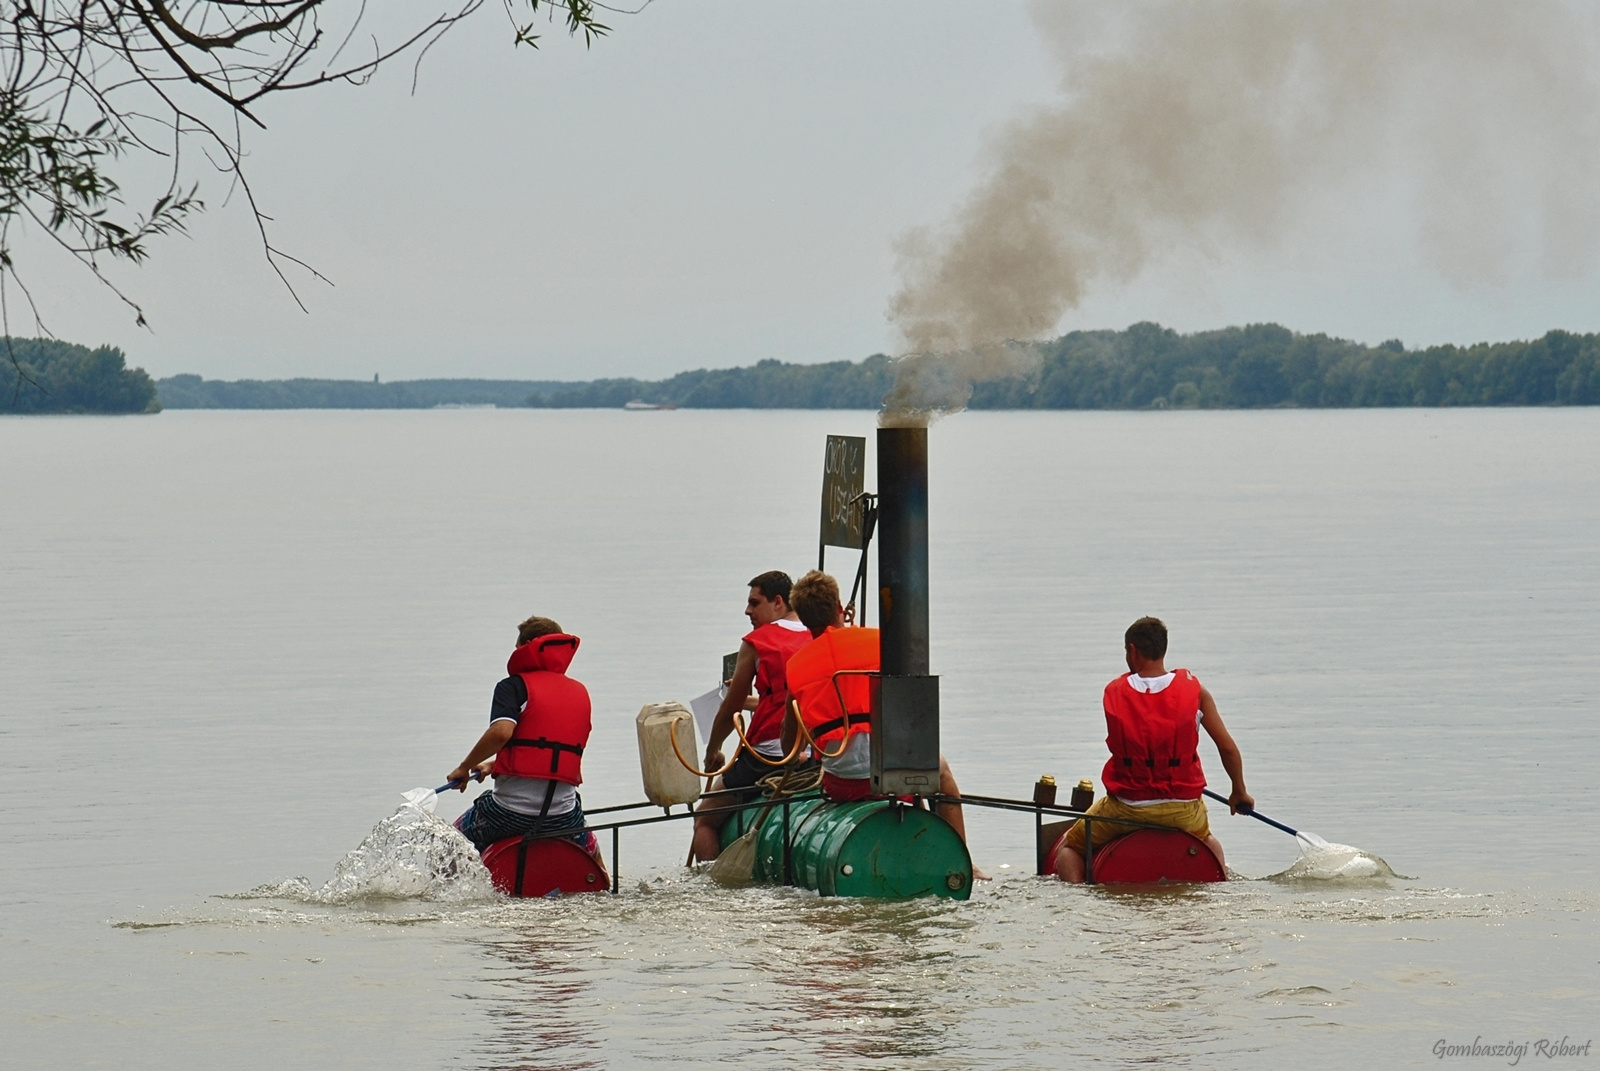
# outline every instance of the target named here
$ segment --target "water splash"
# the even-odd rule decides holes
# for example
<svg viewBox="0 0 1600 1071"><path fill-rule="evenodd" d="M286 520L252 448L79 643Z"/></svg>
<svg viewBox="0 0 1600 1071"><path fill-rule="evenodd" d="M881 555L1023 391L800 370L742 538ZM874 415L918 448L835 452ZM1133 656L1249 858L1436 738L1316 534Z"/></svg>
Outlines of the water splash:
<svg viewBox="0 0 1600 1071"><path fill-rule="evenodd" d="M459 903L489 901L499 897L476 849L458 830L432 813L436 798L432 791L423 789L405 793L406 802L392 815L379 822L361 843L336 865L333 877L317 890L303 877L260 885L240 898L289 899L309 903L340 905L375 900L421 900Z"/></svg>
<svg viewBox="0 0 1600 1071"><path fill-rule="evenodd" d="M1313 833L1302 832L1295 835L1300 847L1300 857L1286 870L1270 876L1269 880L1284 881L1366 881L1405 877L1398 874L1381 858L1356 847L1327 841Z"/></svg>

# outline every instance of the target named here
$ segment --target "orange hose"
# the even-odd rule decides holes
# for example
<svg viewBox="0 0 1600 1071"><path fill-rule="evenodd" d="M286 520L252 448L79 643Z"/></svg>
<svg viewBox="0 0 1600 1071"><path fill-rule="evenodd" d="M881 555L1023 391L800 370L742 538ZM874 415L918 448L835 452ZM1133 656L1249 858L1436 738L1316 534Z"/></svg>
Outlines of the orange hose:
<svg viewBox="0 0 1600 1071"><path fill-rule="evenodd" d="M797 710L797 719L800 729L800 734L813 752L822 758L830 760L841 756L848 746L852 728L848 718L846 719L845 734L841 741L838 752L830 753L813 739L802 717L799 717Z"/></svg>
<svg viewBox="0 0 1600 1071"><path fill-rule="evenodd" d="M735 747L733 755L721 769L713 772L699 770L683 757L676 739L676 731L671 731L668 736L678 760L685 768L699 777L712 778L720 776L733 766L739 755L739 748Z"/></svg>
<svg viewBox="0 0 1600 1071"><path fill-rule="evenodd" d="M801 744L801 740L798 736L790 753L780 760L769 759L760 753L747 739L741 724L740 716L736 714L734 718L734 726L742 744L747 748L750 755L760 762L771 767L781 767L790 764L799 753Z"/></svg>

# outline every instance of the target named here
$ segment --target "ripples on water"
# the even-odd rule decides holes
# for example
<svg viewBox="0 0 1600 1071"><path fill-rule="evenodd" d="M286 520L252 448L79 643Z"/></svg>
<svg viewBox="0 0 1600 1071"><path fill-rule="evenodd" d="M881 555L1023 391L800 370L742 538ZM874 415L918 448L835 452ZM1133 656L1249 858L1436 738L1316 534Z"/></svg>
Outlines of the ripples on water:
<svg viewBox="0 0 1600 1071"><path fill-rule="evenodd" d="M488 958L464 993L490 1025L476 1056L490 1066L568 1069L706 1062L943 1068L979 1066L972 1054L994 1049L1040 1060L1104 1058L1108 1048L1126 1047L1129 1061L1186 1064L1213 1059L1244 1060L1261 1051L1278 1025L1301 1027L1364 996L1304 981L1267 951L1308 924L1347 928L1507 918L1523 909L1488 896L1405 886L1384 860L1349 846L1301 836L1301 858L1279 874L1206 886L1069 888L1052 879L1014 876L980 886L971 902L825 899L803 890L768 887L727 890L702 869L662 871L628 884L622 894L512 901L498 895L467 839L432 813L433 795L423 792L378 824L317 889L300 877L217 898L240 905L224 912L117 922L125 930L160 930L183 926L350 929L403 926L452 931ZM626 1030L604 1027L615 1016Z"/></svg>
<svg viewBox="0 0 1600 1071"><path fill-rule="evenodd" d="M977 1067L974 1054L997 1048L1050 1067L1067 1058L1104 1059L1108 1047L1126 1046L1129 1062L1239 1060L1262 1048L1274 1023L1300 1025L1363 998L1282 967L1268 946L1297 940L1306 924L1350 929L1512 918L1528 905L1401 883L1379 859L1356 852L1372 866L1351 868L1343 845L1328 846L1343 864L1318 868L1316 848L1282 874L1207 886L1071 888L1047 878L1009 877L980 886L970 902L825 899L801 890L767 887L727 890L702 871L663 870L627 884L621 894L514 901L498 897L464 837L424 809L407 805L379 823L319 889L295 878L220 898L225 910L116 922L125 929L158 930L181 926L318 930L421 925L477 946L489 961L457 996L471 1000L489 1024L477 1055L488 1066L572 1069L728 1061L774 1066L803 1058L820 1066Z"/></svg>
<svg viewBox="0 0 1600 1071"><path fill-rule="evenodd" d="M596 697L587 801L600 806L639 798L633 716L643 702L698 694L738 634L745 576L815 561L817 461L823 434L871 433L870 413L171 413L152 420L0 420L0 500L3 741L17 805L0 814L0 1037L18 1065L435 1067L1046 1068L1164 1063L1184 1067L1432 1067L1439 1036L1589 1030L1596 1002L1596 826L1594 638L1600 615L1600 409L1446 412L969 414L938 426L930 477L935 665L941 675L942 736L967 790L1022 796L1041 771L1070 782L1104 762L1097 703L1128 619L1156 611L1224 707L1263 806L1383 854L1409 881L1372 856L1297 860L1283 836L1233 821L1222 835L1233 866L1266 879L1159 891L1069 888L999 867L1032 859L1031 822L970 812L979 863L1003 875L964 904L860 904L778 889L727 890L679 869L686 833L623 835L624 894L516 904L488 896L442 824L399 815L366 837L396 791L450 765L481 725L510 622L549 611L585 638L581 676ZM772 488L759 509L729 488Z"/></svg>

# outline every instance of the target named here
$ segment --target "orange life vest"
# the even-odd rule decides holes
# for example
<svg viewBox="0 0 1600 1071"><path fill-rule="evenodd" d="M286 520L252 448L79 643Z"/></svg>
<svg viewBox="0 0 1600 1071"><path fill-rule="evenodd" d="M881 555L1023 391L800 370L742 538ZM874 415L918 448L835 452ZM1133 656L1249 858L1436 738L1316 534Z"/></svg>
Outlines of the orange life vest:
<svg viewBox="0 0 1600 1071"><path fill-rule="evenodd" d="M755 685L758 698L746 735L752 745L780 738L788 693L785 670L789 658L813 640L806 628L792 629L774 622L756 628L743 638L755 649L758 658Z"/></svg>
<svg viewBox="0 0 1600 1071"><path fill-rule="evenodd" d="M564 634L549 634L534 639L516 649L507 663L507 673L522 678L528 697L511 739L500 749L492 770L492 774L553 780L581 785L581 757L591 731L591 700L584 685L564 675L580 643L577 637Z"/></svg>
<svg viewBox="0 0 1600 1071"><path fill-rule="evenodd" d="M799 703L801 717L814 742L825 747L848 733L869 732L871 695L871 679L859 672L838 676L836 689L834 674L842 670L878 672L880 665L879 630L870 628L830 628L823 635L811 641L790 658L786 672L789 692Z"/></svg>
<svg viewBox="0 0 1600 1071"><path fill-rule="evenodd" d="M1199 799L1206 784L1198 753L1198 723L1200 683L1187 669L1176 669L1172 683L1158 693L1140 692L1127 681L1130 674L1114 679L1105 689L1103 705L1108 729L1107 744L1112 756L1103 769L1102 780L1107 792L1129 801Z"/></svg>

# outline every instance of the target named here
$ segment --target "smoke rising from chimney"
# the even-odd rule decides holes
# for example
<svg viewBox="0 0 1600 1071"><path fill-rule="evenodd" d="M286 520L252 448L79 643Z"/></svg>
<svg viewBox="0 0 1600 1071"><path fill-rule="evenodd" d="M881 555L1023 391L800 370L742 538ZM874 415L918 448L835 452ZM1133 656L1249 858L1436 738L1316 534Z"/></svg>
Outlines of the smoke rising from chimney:
<svg viewBox="0 0 1600 1071"><path fill-rule="evenodd" d="M965 406L974 382L1027 372L1037 365L1037 349L1025 343L1047 336L1093 285L1130 281L1163 250L1269 247L1308 205L1354 178L1375 172L1408 184L1419 249L1448 282L1463 288L1506 279L1508 256L1533 251L1551 276L1571 276L1590 269L1600 248L1600 97L1594 12L1559 0L1155 0L1110 2L1035 2L1034 19L1061 68L1062 99L1015 123L998 138L990 174L944 227L909 234L898 247L902 283L888 310L906 348L882 417L886 423L914 422Z"/></svg>

